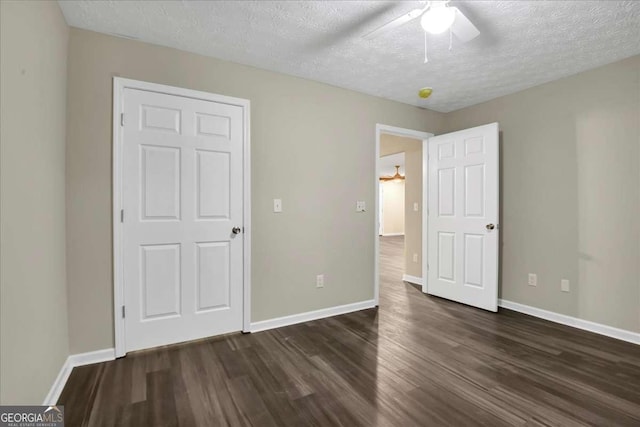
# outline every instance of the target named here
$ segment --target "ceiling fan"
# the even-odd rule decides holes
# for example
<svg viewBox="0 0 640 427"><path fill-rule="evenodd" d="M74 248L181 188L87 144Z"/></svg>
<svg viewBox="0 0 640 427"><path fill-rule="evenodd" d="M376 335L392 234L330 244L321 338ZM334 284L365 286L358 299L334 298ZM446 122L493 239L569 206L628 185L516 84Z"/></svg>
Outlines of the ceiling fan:
<svg viewBox="0 0 640 427"><path fill-rule="evenodd" d="M449 29L461 42L465 43L477 37L480 33L478 29L471 22L457 7L448 5L449 0L443 1L427 1L425 7L415 9L372 31L364 35L363 38L368 39L373 39L386 32L394 29L418 18L421 17L421 25L425 32L425 38L427 33L434 34L440 34Z"/></svg>
<svg viewBox="0 0 640 427"><path fill-rule="evenodd" d="M400 165L395 165L396 171L395 175L391 176L384 176L379 178L379 180L384 182L389 181L401 182L400 181L405 179L405 176L401 175L399 172Z"/></svg>

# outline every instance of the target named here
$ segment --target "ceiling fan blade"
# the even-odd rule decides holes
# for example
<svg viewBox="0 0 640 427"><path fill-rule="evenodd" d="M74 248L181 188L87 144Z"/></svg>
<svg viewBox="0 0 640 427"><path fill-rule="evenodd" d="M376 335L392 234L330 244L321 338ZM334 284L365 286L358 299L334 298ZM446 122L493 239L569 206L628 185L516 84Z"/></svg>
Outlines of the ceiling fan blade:
<svg viewBox="0 0 640 427"><path fill-rule="evenodd" d="M450 7L456 11L456 15L453 23L451 27L451 30L461 42L465 43L473 39L478 36L480 32L468 18L456 7Z"/></svg>
<svg viewBox="0 0 640 427"><path fill-rule="evenodd" d="M399 17L364 35L363 38L370 40L374 38L387 31L391 30L407 23L419 17L423 14L426 9L414 9L406 14Z"/></svg>

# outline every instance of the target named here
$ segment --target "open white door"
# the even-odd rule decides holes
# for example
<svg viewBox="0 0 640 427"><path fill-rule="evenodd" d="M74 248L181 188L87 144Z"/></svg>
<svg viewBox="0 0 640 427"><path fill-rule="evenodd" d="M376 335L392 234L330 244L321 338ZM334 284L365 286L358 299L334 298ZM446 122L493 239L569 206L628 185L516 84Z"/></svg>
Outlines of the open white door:
<svg viewBox="0 0 640 427"><path fill-rule="evenodd" d="M498 123L486 125L429 138L428 144L429 168L428 201L429 205L428 228L428 272L427 293L490 311L497 311L497 305L499 232L498 228L499 198Z"/></svg>

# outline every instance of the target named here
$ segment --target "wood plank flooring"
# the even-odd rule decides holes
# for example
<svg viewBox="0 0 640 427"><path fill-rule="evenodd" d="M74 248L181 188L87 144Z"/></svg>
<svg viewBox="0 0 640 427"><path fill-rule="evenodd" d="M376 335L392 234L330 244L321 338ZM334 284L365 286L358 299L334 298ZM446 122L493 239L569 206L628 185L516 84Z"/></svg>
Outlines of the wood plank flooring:
<svg viewBox="0 0 640 427"><path fill-rule="evenodd" d="M403 237L382 238L380 308L253 334L235 334L132 354L119 360L74 369L58 402L65 405L66 426L344 426L576 426L581 425L640 426L640 347L506 310L494 314L424 295L412 285L401 282Z"/></svg>

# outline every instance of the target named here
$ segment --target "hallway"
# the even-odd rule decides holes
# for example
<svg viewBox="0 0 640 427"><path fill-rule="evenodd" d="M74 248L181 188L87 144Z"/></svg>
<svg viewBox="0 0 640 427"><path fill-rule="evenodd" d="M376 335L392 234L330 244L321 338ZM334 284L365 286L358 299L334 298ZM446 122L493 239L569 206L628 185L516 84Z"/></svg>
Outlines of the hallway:
<svg viewBox="0 0 640 427"><path fill-rule="evenodd" d="M421 287L411 283L402 281L405 263L404 246L404 236L380 236L380 306L389 307L411 305L411 298L422 298Z"/></svg>

